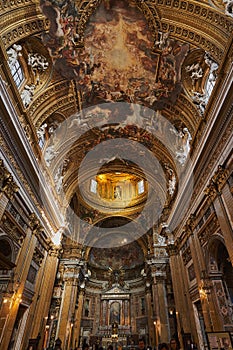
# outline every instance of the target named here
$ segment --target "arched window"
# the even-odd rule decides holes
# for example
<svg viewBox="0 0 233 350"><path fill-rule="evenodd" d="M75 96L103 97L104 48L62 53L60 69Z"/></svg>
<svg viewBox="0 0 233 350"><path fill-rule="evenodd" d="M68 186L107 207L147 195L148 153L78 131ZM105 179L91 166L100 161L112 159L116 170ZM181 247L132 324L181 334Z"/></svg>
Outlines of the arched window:
<svg viewBox="0 0 233 350"><path fill-rule="evenodd" d="M9 50L7 50L8 59L8 63L11 71L12 76L15 82L17 87L19 88L22 84L25 78L24 75L23 70L19 61L18 57L23 55L21 53L22 47L23 46L14 44Z"/></svg>
<svg viewBox="0 0 233 350"><path fill-rule="evenodd" d="M11 70L12 76L15 82L17 87L19 88L22 84L24 80L24 76L23 71L20 64L18 60L17 59L12 67L11 65Z"/></svg>

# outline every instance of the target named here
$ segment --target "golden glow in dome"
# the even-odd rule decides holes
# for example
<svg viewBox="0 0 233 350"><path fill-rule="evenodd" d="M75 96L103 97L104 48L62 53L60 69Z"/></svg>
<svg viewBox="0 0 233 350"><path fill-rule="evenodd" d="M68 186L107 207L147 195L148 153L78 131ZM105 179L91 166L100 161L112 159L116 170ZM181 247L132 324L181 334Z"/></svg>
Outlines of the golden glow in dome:
<svg viewBox="0 0 233 350"><path fill-rule="evenodd" d="M136 205L144 202L147 197L148 189L148 185L146 180L134 174L128 173L126 172L114 171L110 172L103 172L88 180L85 185L85 199L90 205L94 205L94 207L98 207L99 210L103 209L105 211L128 208L132 207Z"/></svg>
<svg viewBox="0 0 233 350"><path fill-rule="evenodd" d="M145 190L145 181L142 179L132 174L127 173L123 172L115 172L113 173L108 173L100 174L96 176L96 193L103 199L120 201L123 200L132 200L137 197L144 194Z"/></svg>

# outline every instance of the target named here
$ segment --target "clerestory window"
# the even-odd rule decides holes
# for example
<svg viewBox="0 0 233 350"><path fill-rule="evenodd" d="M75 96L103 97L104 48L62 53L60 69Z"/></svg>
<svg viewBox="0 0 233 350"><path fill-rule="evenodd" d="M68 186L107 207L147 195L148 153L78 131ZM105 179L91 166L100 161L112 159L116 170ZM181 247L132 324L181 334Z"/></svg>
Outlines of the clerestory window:
<svg viewBox="0 0 233 350"><path fill-rule="evenodd" d="M10 69L11 67L11 70L12 76L15 82L17 87L19 88L22 84L22 83L24 80L24 76L23 71L20 64L18 60L15 60L14 64L11 64Z"/></svg>

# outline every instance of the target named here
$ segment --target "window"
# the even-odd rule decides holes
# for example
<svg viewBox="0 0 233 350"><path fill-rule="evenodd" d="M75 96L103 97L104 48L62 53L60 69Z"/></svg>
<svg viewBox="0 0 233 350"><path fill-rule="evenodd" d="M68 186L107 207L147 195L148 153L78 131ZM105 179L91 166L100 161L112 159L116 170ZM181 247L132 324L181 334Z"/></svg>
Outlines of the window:
<svg viewBox="0 0 233 350"><path fill-rule="evenodd" d="M97 191L97 181L96 181L92 179L91 181L90 190L92 193L96 193Z"/></svg>
<svg viewBox="0 0 233 350"><path fill-rule="evenodd" d="M24 80L24 76L23 71L20 64L18 60L15 60L14 64L11 64L10 66L12 75L17 87L19 88Z"/></svg>
<svg viewBox="0 0 233 350"><path fill-rule="evenodd" d="M142 180L138 182L138 194L142 194L144 191L144 180Z"/></svg>

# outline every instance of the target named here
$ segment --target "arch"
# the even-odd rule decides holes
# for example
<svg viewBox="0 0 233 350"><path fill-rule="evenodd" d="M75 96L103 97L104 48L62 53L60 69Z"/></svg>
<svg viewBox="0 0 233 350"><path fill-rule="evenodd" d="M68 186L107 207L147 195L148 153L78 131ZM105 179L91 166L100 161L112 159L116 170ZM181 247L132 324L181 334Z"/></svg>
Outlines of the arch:
<svg viewBox="0 0 233 350"><path fill-rule="evenodd" d="M0 233L0 270L10 270L16 265L12 262L15 260L14 247L12 242L6 235L3 231L1 232Z"/></svg>
<svg viewBox="0 0 233 350"><path fill-rule="evenodd" d="M218 270L217 261L217 254L220 243L221 244L225 246L225 243L223 238L221 234L220 233L216 233L209 239L208 246L206 252L206 264L208 273L211 273L211 269L216 271L220 271Z"/></svg>
<svg viewBox="0 0 233 350"><path fill-rule="evenodd" d="M215 280L217 278L222 281L223 290L224 290L227 303L232 313L233 303L233 278L232 280L233 272L233 267L230 260L228 251L225 244L223 237L216 233L210 240L208 246L208 269L209 275L215 276Z"/></svg>

